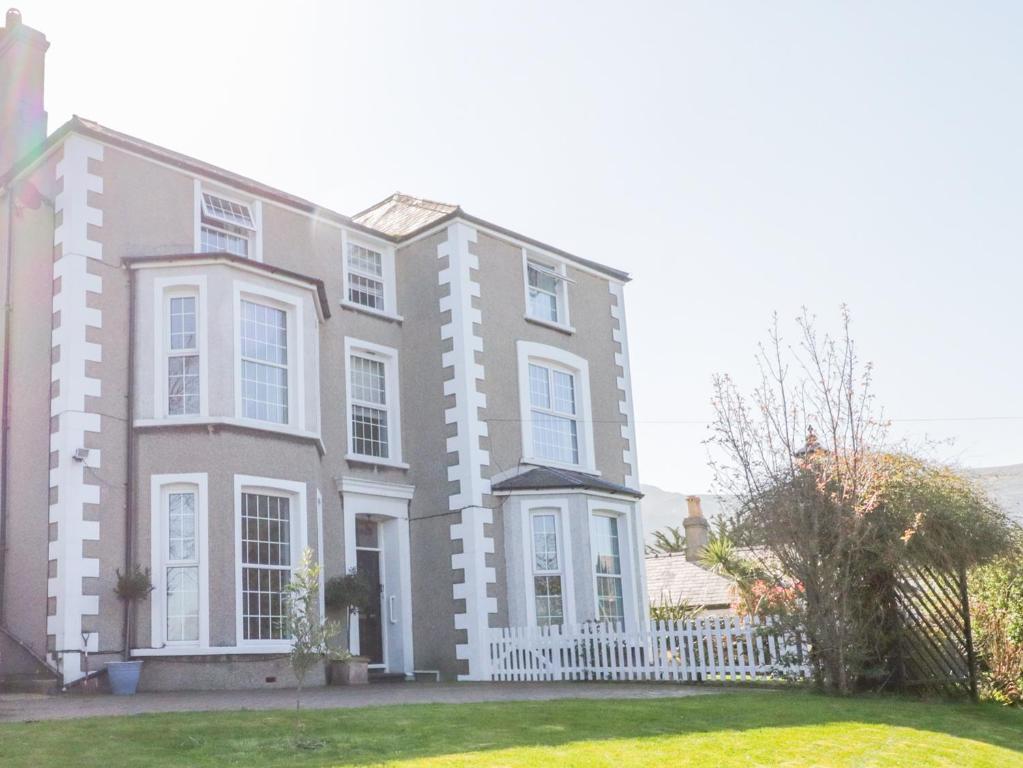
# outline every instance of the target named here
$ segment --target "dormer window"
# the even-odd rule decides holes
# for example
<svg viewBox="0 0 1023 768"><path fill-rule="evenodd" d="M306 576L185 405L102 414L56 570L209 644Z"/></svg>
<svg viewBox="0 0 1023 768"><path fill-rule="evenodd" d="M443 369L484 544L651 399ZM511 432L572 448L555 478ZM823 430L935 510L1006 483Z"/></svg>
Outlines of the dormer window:
<svg viewBox="0 0 1023 768"><path fill-rule="evenodd" d="M251 206L204 191L201 196L201 215L200 248L202 252L225 252L248 258L252 249L252 241L257 229Z"/></svg>

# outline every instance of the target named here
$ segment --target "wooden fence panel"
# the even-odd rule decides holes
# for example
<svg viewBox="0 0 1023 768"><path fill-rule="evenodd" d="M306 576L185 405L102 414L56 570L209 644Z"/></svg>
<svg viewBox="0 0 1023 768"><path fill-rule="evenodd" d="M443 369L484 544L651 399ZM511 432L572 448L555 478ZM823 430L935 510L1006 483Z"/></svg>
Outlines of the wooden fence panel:
<svg viewBox="0 0 1023 768"><path fill-rule="evenodd" d="M619 624L595 623L571 626L498 628L490 630L490 678L496 681L631 680L687 682L702 680L729 682L762 680L776 676L785 659L800 656L804 641L798 636L787 636L781 625L769 619L763 621L725 617L704 617L687 621L651 621L638 629L630 630ZM786 673L809 677L809 669L800 661Z"/></svg>

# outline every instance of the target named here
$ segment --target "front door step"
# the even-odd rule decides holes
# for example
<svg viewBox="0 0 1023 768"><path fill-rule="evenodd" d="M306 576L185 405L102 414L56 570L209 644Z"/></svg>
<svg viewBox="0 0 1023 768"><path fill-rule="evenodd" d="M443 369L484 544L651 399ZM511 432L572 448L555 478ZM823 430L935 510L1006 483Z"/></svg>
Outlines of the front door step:
<svg viewBox="0 0 1023 768"><path fill-rule="evenodd" d="M371 669L369 673L369 683L401 683L406 681L406 676L402 673L398 673L386 672L382 670L379 671Z"/></svg>

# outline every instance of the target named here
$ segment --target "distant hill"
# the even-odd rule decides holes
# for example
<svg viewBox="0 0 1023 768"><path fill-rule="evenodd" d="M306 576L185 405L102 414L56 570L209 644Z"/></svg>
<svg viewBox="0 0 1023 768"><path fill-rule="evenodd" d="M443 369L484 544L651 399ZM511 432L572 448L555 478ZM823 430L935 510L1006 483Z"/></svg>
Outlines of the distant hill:
<svg viewBox="0 0 1023 768"><path fill-rule="evenodd" d="M652 542L652 534L654 530L680 526L687 513L686 497L690 495L700 495L701 505L705 516L712 525L714 520L726 513L722 505L729 497L712 494L690 494L667 491L652 485L641 485L641 491L645 494L642 503L642 509L645 538L648 542Z"/></svg>
<svg viewBox="0 0 1023 768"><path fill-rule="evenodd" d="M1000 467L972 468L964 470L965 474L976 479L1017 523L1023 526L1023 463ZM687 513L686 498L690 494L668 491L652 485L642 485L641 490L645 494L642 504L645 537L648 542L652 541L652 531L669 527L680 526ZM704 514L712 524L719 517L727 514L724 505L730 497L714 494L695 494L700 496Z"/></svg>
<svg viewBox="0 0 1023 768"><path fill-rule="evenodd" d="M1023 464L1005 466L971 469L966 470L966 474L973 476L1017 523L1023 526Z"/></svg>

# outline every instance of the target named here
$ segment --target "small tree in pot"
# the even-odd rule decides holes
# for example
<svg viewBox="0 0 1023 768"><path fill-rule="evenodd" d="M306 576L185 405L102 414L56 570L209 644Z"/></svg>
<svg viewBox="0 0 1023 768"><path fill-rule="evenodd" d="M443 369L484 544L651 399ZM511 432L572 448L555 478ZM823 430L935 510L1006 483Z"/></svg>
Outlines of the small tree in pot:
<svg viewBox="0 0 1023 768"><path fill-rule="evenodd" d="M344 619L346 632L349 630L351 622L358 612L368 610L377 596L374 586L366 574L357 572L353 567L347 575L334 577L327 581L324 595L326 608ZM336 651L329 657L328 672L328 681L334 685L362 684L368 682L368 658L353 655L345 651Z"/></svg>
<svg viewBox="0 0 1023 768"><path fill-rule="evenodd" d="M298 568L292 573L286 589L286 606L285 635L291 637L292 647L289 660L297 681L296 700L296 742L299 746L310 747L317 745L303 739L301 735L301 697L306 678L310 671L330 654L329 641L340 629L338 622L326 621L318 613L319 581L321 566L315 561L311 549L305 549Z"/></svg>
<svg viewBox="0 0 1023 768"><path fill-rule="evenodd" d="M138 601L147 599L154 588L150 576L150 570L135 565L132 569L123 573L116 571L117 581L114 592L125 604L123 636L123 661L106 663L106 667L112 692L118 695L132 695L137 691L142 661L130 661L130 652L133 642L133 631L135 615L135 605Z"/></svg>

